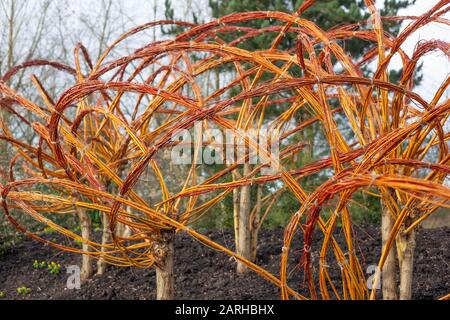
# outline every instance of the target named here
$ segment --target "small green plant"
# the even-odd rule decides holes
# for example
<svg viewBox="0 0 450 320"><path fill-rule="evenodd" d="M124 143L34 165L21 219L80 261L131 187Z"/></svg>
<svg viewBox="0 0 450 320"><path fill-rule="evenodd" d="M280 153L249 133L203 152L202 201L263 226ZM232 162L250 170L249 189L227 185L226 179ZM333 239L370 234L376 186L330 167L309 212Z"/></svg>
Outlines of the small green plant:
<svg viewBox="0 0 450 320"><path fill-rule="evenodd" d="M45 268L46 264L46 262L44 261L39 262L38 260L34 260L33 267L36 269L41 269Z"/></svg>
<svg viewBox="0 0 450 320"><path fill-rule="evenodd" d="M43 233L46 234L52 234L56 233L56 230L50 227L46 227L45 229L44 227Z"/></svg>
<svg viewBox="0 0 450 320"><path fill-rule="evenodd" d="M52 274L59 274L60 272L61 267L60 264L56 263L53 261L51 262L47 265L47 270Z"/></svg>
<svg viewBox="0 0 450 320"><path fill-rule="evenodd" d="M78 240L74 240L75 244L79 246L81 248L83 243L81 242L83 241Z"/></svg>
<svg viewBox="0 0 450 320"><path fill-rule="evenodd" d="M4 298L5 297L5 293L2 291L0 291L0 299Z"/></svg>
<svg viewBox="0 0 450 320"><path fill-rule="evenodd" d="M31 293L31 288L28 288L24 286L17 288L17 293L21 295L27 295Z"/></svg>

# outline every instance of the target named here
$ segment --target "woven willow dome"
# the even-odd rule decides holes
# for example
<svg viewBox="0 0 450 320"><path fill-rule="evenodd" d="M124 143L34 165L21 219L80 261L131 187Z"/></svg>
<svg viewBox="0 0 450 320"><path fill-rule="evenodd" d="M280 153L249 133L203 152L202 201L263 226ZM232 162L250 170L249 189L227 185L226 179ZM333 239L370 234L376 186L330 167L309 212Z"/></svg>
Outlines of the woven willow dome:
<svg viewBox="0 0 450 320"><path fill-rule="evenodd" d="M379 261L381 269L398 234L409 234L440 207L449 208L450 190L446 178L450 171L448 150L450 102L444 96L449 84L448 77L436 91L432 100L427 101L414 91L414 75L420 60L434 50L449 56L449 44L439 40L419 42L410 57L400 48L413 32L430 23L450 24L443 16L449 9L447 1L442 1L420 17L380 17L371 1L367 1L372 17L357 24L335 26L326 32L301 16L312 2L307 1L298 11L292 14L268 11L235 13L201 25L168 21L153 22L135 28L124 34L105 50L98 61L92 61L83 45L76 46L73 62L63 63L40 60L29 61L14 68L0 79L0 100L2 109L36 134L32 141L21 140L4 122L1 137L16 154L4 170L9 180L1 186L3 212L16 227L31 237L62 250L93 256L115 265L145 267L164 263L164 237L166 233L186 232L206 245L234 257L269 281L280 287L283 298L335 298L358 299L377 297L365 287L367 281L355 243L350 205L353 195L360 191L376 194L386 206L393 220L393 227ZM298 202L298 209L286 227L280 273L273 274L195 231L191 225L208 214L237 187L275 183L279 192L290 192ZM167 155L177 143L172 136L182 129L192 132L196 123L229 132L252 147L259 143L241 133L267 127L280 137L280 151L277 160L265 149L264 154L278 169L270 174L261 172L268 164L256 164L250 174L231 179L239 165L231 162L222 166L190 165L173 166ZM37 94L35 98L28 98L8 87L8 81L24 71L32 73L35 68L55 68L69 80L62 93L53 96L34 75L30 78ZM104 244L63 224L61 218L92 210L106 215L111 238ZM295 154L304 152L305 144L297 141L300 133L312 126L319 127L323 135L324 154L301 167L293 167ZM300 294L289 281L291 246L294 237L302 238L301 266L305 272L309 294ZM121 44L130 39L142 43L144 29L175 25L181 30L175 37L147 43L126 56ZM52 242L25 228L18 217L27 215L71 239L64 243ZM345 42L353 39L366 40L368 50L357 62L346 52ZM264 33L273 36L271 43L257 51L247 51L242 44ZM384 32L382 23L390 20L407 20L410 24L396 37ZM394 56L399 56L402 64L400 81L393 83L387 75ZM326 176L325 182L311 190L302 186L302 179L313 175ZM323 233L320 256L316 259L310 258L314 232ZM271 26L259 29L246 26L249 21L271 19ZM331 279L328 274L331 261L341 268L341 280ZM278 46L287 37L295 38L295 45L285 51ZM345 243L338 243L333 235L340 225L345 235ZM221 81L219 88L204 86L216 73ZM309 115L305 121L296 121L295 115L299 110ZM118 228L125 228L130 232L118 234ZM200 144L193 146L194 153L202 149ZM368 77L368 65L374 72ZM277 198L267 197L267 203Z"/></svg>

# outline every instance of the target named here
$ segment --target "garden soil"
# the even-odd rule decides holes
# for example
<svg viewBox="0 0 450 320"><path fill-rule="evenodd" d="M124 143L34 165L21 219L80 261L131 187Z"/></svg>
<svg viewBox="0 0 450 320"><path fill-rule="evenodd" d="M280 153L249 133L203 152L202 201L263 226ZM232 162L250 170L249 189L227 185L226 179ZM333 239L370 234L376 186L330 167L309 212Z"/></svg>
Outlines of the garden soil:
<svg viewBox="0 0 450 320"><path fill-rule="evenodd" d="M110 266L103 276L95 276L82 285L79 290L67 288L67 268L71 265L80 265L80 255L60 252L55 249L32 240L25 240L0 257L0 292L4 293L4 299L154 299L156 295L155 290L155 273L154 269L123 268ZM203 245L186 234L177 234L175 246L175 294L177 299L280 299L280 290L274 285L269 283L252 271L242 276L235 275L236 263L234 259ZM415 255L413 299L436 299L450 292L450 227L419 231L417 247ZM276 275L279 273L280 256L282 245L283 229L262 230L259 237L259 245L257 263ZM353 227L359 241L355 245L364 271L378 262L381 246L378 227L370 225ZM301 292L307 294L303 271L299 266L301 261L302 243L301 239L296 239L290 254L289 285ZM213 240L233 249L233 233L227 230L214 230L203 233ZM34 260L59 263L61 267L59 274L51 274L46 268L34 269L33 264ZM327 258L330 276L337 284L340 280L340 270L330 254ZM317 271L320 236L317 231L312 249L312 262ZM21 295L16 292L18 287L26 287L32 289L29 294ZM47 238L64 242L64 237L51 233ZM342 233L338 230L335 235L338 242L343 243Z"/></svg>

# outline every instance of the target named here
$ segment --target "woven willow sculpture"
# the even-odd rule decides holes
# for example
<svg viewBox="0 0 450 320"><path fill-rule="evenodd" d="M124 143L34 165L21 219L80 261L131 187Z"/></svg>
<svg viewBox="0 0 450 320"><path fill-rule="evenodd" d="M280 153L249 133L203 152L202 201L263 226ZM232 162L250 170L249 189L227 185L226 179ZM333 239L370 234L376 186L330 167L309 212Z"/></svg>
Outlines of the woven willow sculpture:
<svg viewBox="0 0 450 320"><path fill-rule="evenodd" d="M90 275L90 256L116 266L158 267L159 298L172 298L173 237L176 232L185 232L207 245L231 256L280 288L283 298L363 299L376 297L376 290L369 291L355 243L349 204L357 191L375 194L383 204L383 250L380 254L379 268L383 270L383 289L395 296L395 265L394 244L398 252L401 274L401 298L411 297L413 243L416 228L439 207L449 208L450 189L444 181L450 172L448 147L450 102L443 98L449 84L449 78L437 89L432 100L427 101L414 91L414 73L420 60L429 52L438 51L449 56L449 44L439 40L419 42L410 58L400 47L413 32L430 23L450 24L443 16L449 10L448 1L441 1L420 17L380 17L372 1L366 0L372 18L357 24L337 26L325 32L301 15L315 1L306 1L294 14L266 11L237 13L200 25L170 21L153 22L134 28L120 37L94 63L82 45L76 46L74 66L43 60L27 61L2 76L0 86L2 112L8 113L9 122L3 121L1 138L15 154L4 172L9 180L0 186L3 212L16 227L31 237L62 250L83 254L85 278ZM286 228L279 275L272 274L244 257L198 233L190 226L236 189L277 182L280 190L292 193L298 202L298 208ZM166 153L179 143L172 137L182 129L192 131L196 123L228 131L252 147L260 143L241 132L269 128L281 138L278 159L263 149L263 155L278 170L270 174L261 174L267 163L256 165L242 174L235 174L242 166L235 163L204 168L197 164L178 166L171 163ZM8 87L8 82L20 73L35 68L55 68L69 76L71 82L59 96L53 96L35 76L30 77L40 98L30 99ZM311 126L317 126L323 132L326 157L316 157L303 167L292 167L293 157L302 151L305 144L291 142ZM149 43L120 58L122 43L130 38L138 39L144 30L174 24L185 30L172 39ZM300 294L288 281L290 247L296 231L303 240L301 264L305 271L309 294ZM29 230L14 217L27 215L73 240L69 243L54 243ZM366 40L368 51L356 62L345 50L344 43L351 39ZM89 215L91 211L101 212L106 227L102 241L94 241ZM274 35L272 43L257 51L247 51L240 44L264 33ZM411 23L396 37L383 32L383 21L407 20ZM390 82L388 71L394 56L400 56L403 69L399 83ZM326 175L326 181L312 191L302 188L301 179L316 174ZM319 259L313 262L310 251L314 232L324 233ZM36 134L29 142L18 138L11 126L16 121ZM82 229L79 233L57 221L76 212ZM248 28L245 23L258 19L271 19L273 25L260 29ZM341 279L331 279L328 273L331 260L341 268ZM296 45L288 50L278 49L286 36L295 37ZM342 226L346 243L339 244L334 237L338 224ZM303 112L309 116L302 122L295 121L295 112ZM217 76L219 86L207 86L213 74ZM369 65L375 65L372 77L363 73ZM194 154L200 153L204 144L195 144ZM276 201L276 195L264 199L265 203Z"/></svg>

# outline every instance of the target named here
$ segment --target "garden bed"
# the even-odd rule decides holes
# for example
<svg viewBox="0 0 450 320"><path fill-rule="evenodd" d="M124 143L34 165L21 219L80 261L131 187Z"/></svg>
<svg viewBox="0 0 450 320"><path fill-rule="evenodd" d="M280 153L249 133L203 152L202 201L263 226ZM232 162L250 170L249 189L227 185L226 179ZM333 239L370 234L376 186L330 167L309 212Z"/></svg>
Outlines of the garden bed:
<svg viewBox="0 0 450 320"><path fill-rule="evenodd" d="M153 269L122 268L110 267L103 276L95 276L83 285L80 290L70 290L66 288L67 275L66 270L67 266L80 263L80 256L61 252L31 240L25 240L0 258L0 292L4 293L3 299L155 299L155 273ZM251 271L246 276L236 276L235 271L235 262L223 254L206 247L186 235L181 234L177 236L175 247L175 294L177 299L279 299L280 295L277 287L269 283ZM450 292L450 227L419 231L415 261L413 293L413 299L436 299ZM260 236L260 245L257 263L275 274L279 271L281 240L283 236L283 229L276 230L262 230ZM377 263L380 251L379 229L373 226L356 226L355 231L358 235L359 243L355 247L362 252L364 258L362 262L363 268ZM233 244L233 234L225 229L205 232L210 238L231 248ZM34 260L59 263L61 267L59 274L52 274L45 268L40 269L33 266ZM300 288L303 283L303 274L301 269L290 278L290 286ZM299 261L301 244L298 240L293 248L297 253L290 254ZM22 287L31 288L30 294L19 294L16 289ZM330 272L332 278L339 276L339 270L331 267ZM51 239L64 240L60 235L46 235ZM317 251L317 247L313 247L313 257ZM341 235L337 233L337 239L342 241ZM298 289L306 294L306 289ZM293 267L297 261L292 261Z"/></svg>

